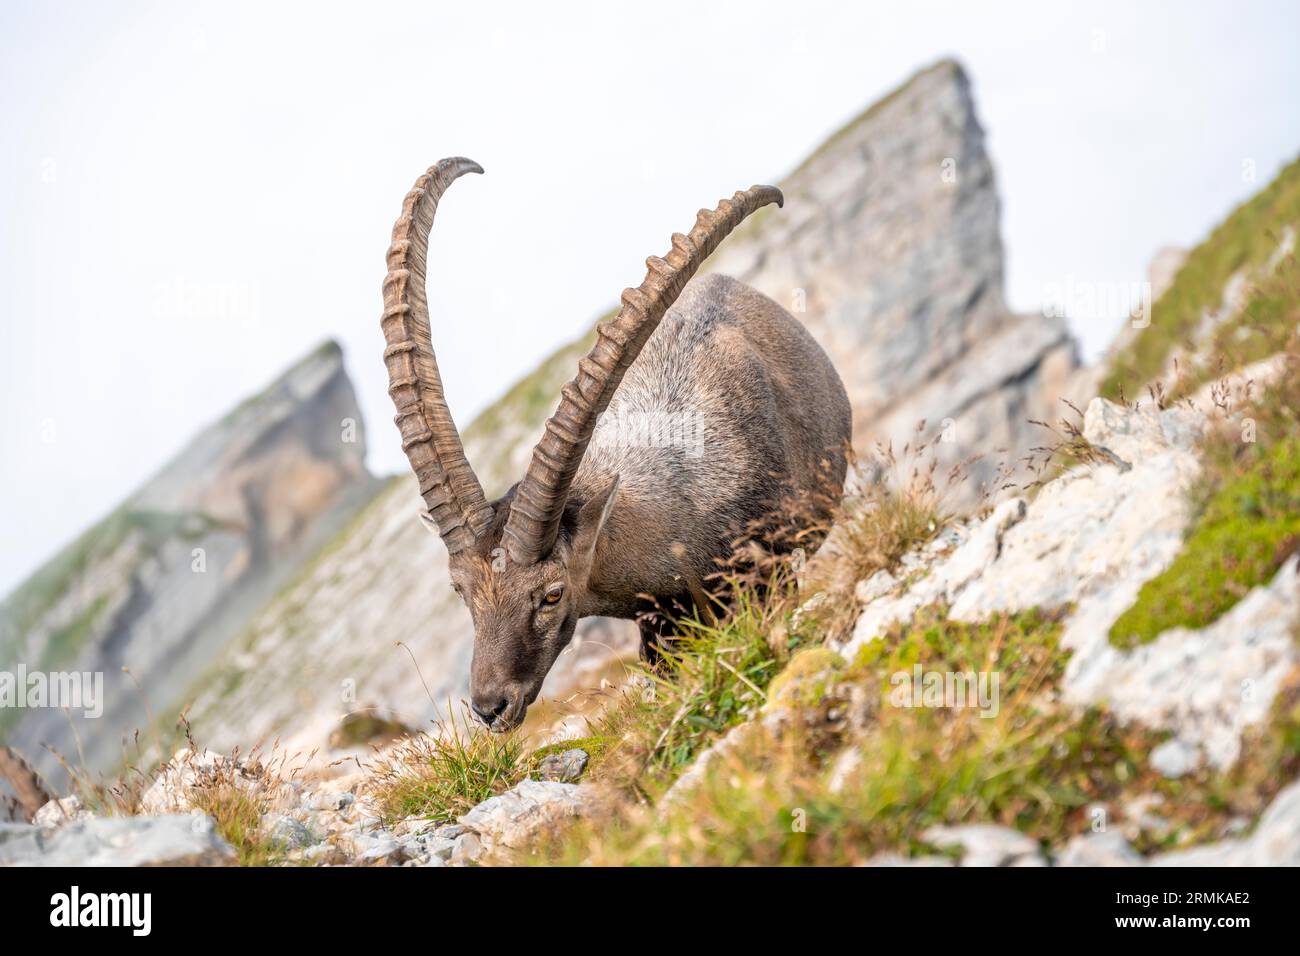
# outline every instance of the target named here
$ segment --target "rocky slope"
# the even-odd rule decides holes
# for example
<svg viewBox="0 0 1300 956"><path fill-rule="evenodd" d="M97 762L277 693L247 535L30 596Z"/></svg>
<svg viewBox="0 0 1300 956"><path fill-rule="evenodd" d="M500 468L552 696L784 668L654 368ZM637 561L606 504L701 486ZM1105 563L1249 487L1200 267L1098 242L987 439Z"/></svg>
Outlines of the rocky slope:
<svg viewBox="0 0 1300 956"><path fill-rule="evenodd" d="M576 825L575 852L599 862L661 861L657 846L679 838L680 862L706 862L718 813L736 813L766 787L780 794L756 832L746 817L720 839L733 861L761 861L773 842L816 840L839 802L859 830L832 827L837 848L861 838L867 850L860 861L873 866L1081 866L1300 865L1300 784L1274 778L1296 754L1241 776L1237 770L1294 724L1270 727L1300 657L1300 580L1294 555L1207 628L1172 628L1138 649L1117 649L1104 635L1146 582L1165 571L1182 548L1189 515L1182 503L1201 469L1197 447L1223 421L1219 414L1184 406L1163 411L1118 406L1098 398L1086 410L1086 440L1113 456L1071 468L1030 499L1010 498L985 518L952 524L895 566L860 581L853 599L863 609L850 639L832 649L805 649L682 770L650 808L632 807L639 817L609 819L620 798L608 772L592 784L583 778L593 754L628 744L605 736L556 745L548 756L510 770L516 781L448 818L444 806L402 803L407 813L394 815L381 759L341 774L291 771L287 762L182 750L140 793L131 822L89 811L76 796L44 807L31 825L0 826L0 864L54 865L80 858L103 861L406 866L489 865L532 860ZM941 739L909 738L906 761L940 761L936 793L888 790L886 804L919 822L909 841L870 853L872 820L854 810L859 793L892 786L888 771L870 764L875 735L890 734L880 683L861 667L923 618L927 643L939 646L952 622L1002 622L994 648L1009 683L996 713L967 741L960 716ZM1047 661L1027 640L1044 624L1061 629L1061 687L1023 683L1016 671L1042 672ZM819 790L789 795L773 763L810 744L832 756L804 756L818 767ZM973 810L970 795L1010 774L1014 808L1030 833ZM1053 747L1087 762L1086 792L1071 778L1034 780L1033 773L1055 773ZM1032 830L1032 806L1045 790L1048 805L1074 806L1049 832ZM1232 812L1251 779L1271 797L1256 822ZM224 841L221 818L230 806L255 807L235 846ZM1178 812L1207 798L1219 818L1182 830ZM951 812L928 824L957 772L966 778ZM1042 765L1004 764L1006 750L1028 743ZM398 767L430 784L427 749ZM790 806L820 806L806 825L789 827ZM1039 725L1044 710L1059 711L1063 724ZM1099 707L1114 716L1096 737ZM1005 628L1016 617L1036 623L1023 630ZM615 710L638 706L629 697L614 700ZM724 632L728 646L747 632ZM484 770L472 757L460 769Z"/></svg>
<svg viewBox="0 0 1300 956"><path fill-rule="evenodd" d="M42 567L0 605L0 663L10 672L21 662L31 671L102 672L104 713L98 719L68 718L58 709L3 710L4 736L51 776L56 764L40 745L45 742L93 770L115 770L122 757L122 739L148 726L147 705L174 713L183 690L245 625L248 619L378 487L363 465L366 435L338 345L327 343L303 359L266 389L203 431L174 459L110 515Z"/></svg>

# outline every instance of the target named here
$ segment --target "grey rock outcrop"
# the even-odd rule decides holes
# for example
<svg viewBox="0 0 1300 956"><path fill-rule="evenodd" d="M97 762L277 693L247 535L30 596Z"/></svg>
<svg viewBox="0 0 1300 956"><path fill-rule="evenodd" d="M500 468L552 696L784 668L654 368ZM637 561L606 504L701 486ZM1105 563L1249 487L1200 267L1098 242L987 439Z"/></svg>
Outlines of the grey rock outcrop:
<svg viewBox="0 0 1300 956"><path fill-rule="evenodd" d="M498 849L517 850L525 848L544 830L574 819L588 806L589 798L582 786L568 783L526 780L505 793L482 802L460 818L460 824L477 834L480 844L479 855Z"/></svg>
<svg viewBox="0 0 1300 956"><path fill-rule="evenodd" d="M71 822L54 830L26 824L0 824L0 866L209 866L228 865L235 862L235 851L216 834L212 819L199 815L170 815L157 817L99 817Z"/></svg>
<svg viewBox="0 0 1300 956"><path fill-rule="evenodd" d="M961 854L960 866L968 867L1045 866L1037 841L1012 828L989 824L966 824L957 826L933 826L922 834L923 841L941 849L958 849Z"/></svg>
<svg viewBox="0 0 1300 956"><path fill-rule="evenodd" d="M544 781L572 783L578 780L585 770L589 759L588 753L580 747L549 755L542 759L538 766L538 777Z"/></svg>

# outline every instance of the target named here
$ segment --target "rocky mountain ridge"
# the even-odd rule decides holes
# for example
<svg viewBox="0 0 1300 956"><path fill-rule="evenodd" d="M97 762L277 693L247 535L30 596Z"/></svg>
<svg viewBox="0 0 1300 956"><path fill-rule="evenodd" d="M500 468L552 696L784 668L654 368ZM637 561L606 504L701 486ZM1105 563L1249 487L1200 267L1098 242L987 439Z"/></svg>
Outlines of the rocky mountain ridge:
<svg viewBox="0 0 1300 956"><path fill-rule="evenodd" d="M110 515L42 567L0 605L0 662L8 672L21 663L29 671L103 674L103 715L93 720L51 709L4 709L6 739L49 775L58 765L43 743L66 755L78 754L88 769L111 771L122 761L122 740L148 725L148 706L175 710L185 683L194 679L248 619L377 488L364 466L365 431L339 347L330 341L313 351L263 391L208 428Z"/></svg>

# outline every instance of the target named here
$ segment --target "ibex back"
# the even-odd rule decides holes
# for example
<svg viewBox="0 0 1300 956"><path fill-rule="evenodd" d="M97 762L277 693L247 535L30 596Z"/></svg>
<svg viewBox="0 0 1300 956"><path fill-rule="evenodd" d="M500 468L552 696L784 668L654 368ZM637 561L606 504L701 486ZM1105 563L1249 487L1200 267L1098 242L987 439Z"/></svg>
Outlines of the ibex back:
<svg viewBox="0 0 1300 956"><path fill-rule="evenodd" d="M562 394L522 480L495 502L488 502L468 461L445 400L431 341L424 285L428 235L440 197L454 179L483 169L468 159L441 160L417 181L394 228L384 289L385 360L402 440L428 510L423 515L447 544L452 583L470 610L475 630L471 683L472 709L491 730L505 731L519 724L581 617L595 615L639 619L645 643L657 639L661 623L644 616L659 607L691 608L705 582L732 553L738 537L801 499L809 525L823 524L844 480L852 414L842 383L826 355L798 321L773 301L734 279L710 275L687 283L720 241L755 209L783 199L773 186L756 186L700 213L689 235L674 234L669 254L649 259L646 281L624 292L619 315L599 326L596 344Z"/></svg>

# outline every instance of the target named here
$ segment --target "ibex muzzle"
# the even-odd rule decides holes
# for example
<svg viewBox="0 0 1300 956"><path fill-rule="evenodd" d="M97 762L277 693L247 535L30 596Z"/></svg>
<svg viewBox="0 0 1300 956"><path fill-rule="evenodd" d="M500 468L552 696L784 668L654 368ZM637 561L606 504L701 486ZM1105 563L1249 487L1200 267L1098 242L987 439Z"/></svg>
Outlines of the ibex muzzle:
<svg viewBox="0 0 1300 956"><path fill-rule="evenodd" d="M737 281L714 275L689 282L703 261L747 215L783 197L773 186L756 186L701 212L689 234L675 234L668 254L647 260L648 274L640 287L624 291L619 315L599 326L596 344L563 392L522 480L495 502L488 502L462 446L445 399L431 341L425 286L427 240L438 202L451 181L482 168L464 157L441 160L417 181L394 228L384 289L385 357L399 430L428 511L423 515L447 545L452 583L470 610L476 628L471 678L472 709L490 729L501 732L519 725L580 618L593 615L639 619L646 644L656 639L659 626L644 616L658 607L690 607L701 583L730 555L740 532L760 523L792 497L830 503L841 491L851 430L850 405L835 368L802 325L776 303ZM827 505L808 520L825 519Z"/></svg>

